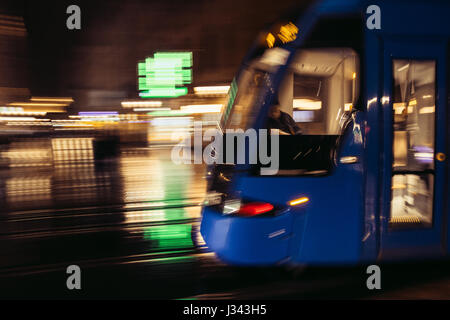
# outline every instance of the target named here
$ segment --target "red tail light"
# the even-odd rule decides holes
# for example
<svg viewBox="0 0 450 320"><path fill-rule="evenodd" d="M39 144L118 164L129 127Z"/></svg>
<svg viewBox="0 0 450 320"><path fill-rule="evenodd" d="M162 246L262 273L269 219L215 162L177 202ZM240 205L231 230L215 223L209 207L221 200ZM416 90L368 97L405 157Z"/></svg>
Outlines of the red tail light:
<svg viewBox="0 0 450 320"><path fill-rule="evenodd" d="M273 210L274 206L269 203L259 202L252 202L250 203L242 204L238 212L239 215L246 216L253 216L258 215L269 212L269 211Z"/></svg>

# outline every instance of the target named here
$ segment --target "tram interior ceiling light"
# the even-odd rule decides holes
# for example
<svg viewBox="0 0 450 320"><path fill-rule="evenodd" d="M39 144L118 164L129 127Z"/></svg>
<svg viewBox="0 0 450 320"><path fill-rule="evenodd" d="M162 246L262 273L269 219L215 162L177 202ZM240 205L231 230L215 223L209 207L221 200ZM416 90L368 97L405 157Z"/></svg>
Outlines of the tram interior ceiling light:
<svg viewBox="0 0 450 320"><path fill-rule="evenodd" d="M422 107L419 111L420 114L424 114L435 113L435 106L429 106L427 107Z"/></svg>
<svg viewBox="0 0 450 320"><path fill-rule="evenodd" d="M309 99L301 98L297 98L299 99L293 99L293 105L294 109L299 110L304 110L308 111L313 110L320 110L322 107L322 101L316 101Z"/></svg>
<svg viewBox="0 0 450 320"><path fill-rule="evenodd" d="M398 73L399 72L406 70L408 67L409 69L410 64L409 63L397 69Z"/></svg>

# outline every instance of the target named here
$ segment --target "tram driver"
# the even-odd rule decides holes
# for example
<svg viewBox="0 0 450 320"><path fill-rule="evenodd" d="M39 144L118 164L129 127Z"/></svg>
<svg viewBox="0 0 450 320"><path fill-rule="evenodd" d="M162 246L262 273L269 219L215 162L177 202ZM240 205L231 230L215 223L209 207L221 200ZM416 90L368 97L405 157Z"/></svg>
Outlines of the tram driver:
<svg viewBox="0 0 450 320"><path fill-rule="evenodd" d="M267 128L271 131L273 129L277 129L281 135L298 135L302 134L302 130L298 126L292 117L288 113L281 111L281 107L279 103L275 103L269 110L269 116Z"/></svg>

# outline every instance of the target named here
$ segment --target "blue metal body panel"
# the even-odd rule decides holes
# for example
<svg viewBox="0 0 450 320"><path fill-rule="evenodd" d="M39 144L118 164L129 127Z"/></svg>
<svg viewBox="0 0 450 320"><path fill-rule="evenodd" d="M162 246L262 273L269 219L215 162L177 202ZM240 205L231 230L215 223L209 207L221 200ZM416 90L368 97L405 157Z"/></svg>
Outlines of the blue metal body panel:
<svg viewBox="0 0 450 320"><path fill-rule="evenodd" d="M256 264L263 265L267 265L281 262L289 257L289 246L293 228L293 212L288 211L276 217L265 217L249 218L225 216L209 208L205 208L203 212L203 221L201 227L201 232L203 237L209 248L215 252L223 260L229 263L243 265L251 265Z"/></svg>

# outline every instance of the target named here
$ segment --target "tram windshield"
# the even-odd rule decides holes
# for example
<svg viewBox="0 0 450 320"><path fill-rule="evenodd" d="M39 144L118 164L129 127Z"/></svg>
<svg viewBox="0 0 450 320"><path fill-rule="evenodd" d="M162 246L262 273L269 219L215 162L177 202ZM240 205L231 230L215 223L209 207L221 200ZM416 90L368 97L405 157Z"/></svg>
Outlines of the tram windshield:
<svg viewBox="0 0 450 320"><path fill-rule="evenodd" d="M333 155L339 135L341 135L358 97L359 59L357 54L352 48L307 48L296 52L279 88L277 100L269 109L267 116L267 128L276 133L284 135L280 142L280 174L324 174L330 171L333 165Z"/></svg>
<svg viewBox="0 0 450 320"><path fill-rule="evenodd" d="M282 47L275 46L257 50L257 56L242 70L237 83L233 82L230 98L223 115L221 124L223 129L247 129L254 125L257 117L265 117L265 126L273 134L280 134L280 169L296 170L300 173L309 172L328 172L332 165L332 154L343 128L353 109L357 108L360 80L359 54L362 42L361 21L357 19L325 19L318 23L302 47L293 52ZM279 84L274 82L275 76L279 76L278 71L283 72L282 80ZM274 96L273 105L265 106L269 94ZM291 29L295 31L291 23L284 26ZM289 60L289 66L285 67Z"/></svg>

